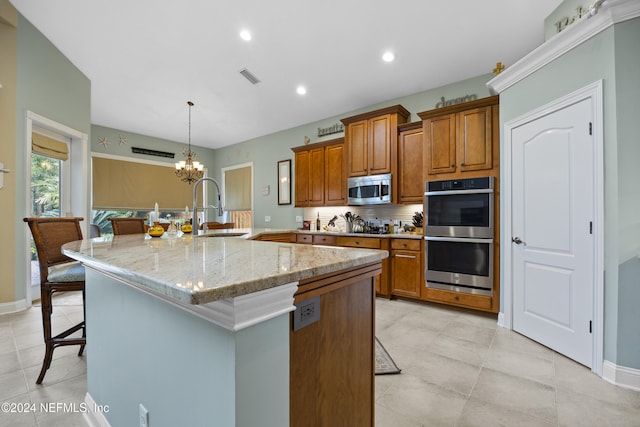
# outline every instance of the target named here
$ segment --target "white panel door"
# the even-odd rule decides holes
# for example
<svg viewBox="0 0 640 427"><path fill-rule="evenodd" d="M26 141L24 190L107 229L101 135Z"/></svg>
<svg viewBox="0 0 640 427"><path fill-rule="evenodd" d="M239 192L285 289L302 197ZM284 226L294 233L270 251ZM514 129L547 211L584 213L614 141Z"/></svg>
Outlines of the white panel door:
<svg viewBox="0 0 640 427"><path fill-rule="evenodd" d="M592 223L595 214L594 191L594 140L590 133L591 113L591 98L562 108L512 129L512 223L513 329L587 366L592 367L592 349L591 322L593 318L594 276L593 269L595 253Z"/></svg>

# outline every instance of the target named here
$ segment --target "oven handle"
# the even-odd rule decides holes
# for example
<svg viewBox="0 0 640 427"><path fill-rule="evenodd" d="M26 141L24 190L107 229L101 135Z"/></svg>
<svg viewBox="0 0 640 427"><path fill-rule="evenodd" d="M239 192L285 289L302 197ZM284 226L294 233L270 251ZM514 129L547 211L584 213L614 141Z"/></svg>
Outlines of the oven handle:
<svg viewBox="0 0 640 427"><path fill-rule="evenodd" d="M480 194L489 194L495 191L492 189L477 189L473 190L460 190L438 191L429 191L424 193L425 196L450 195L457 195Z"/></svg>
<svg viewBox="0 0 640 427"><path fill-rule="evenodd" d="M439 241L450 242L473 243L494 243L492 238L487 239L467 238L445 237L425 236L423 240L430 241Z"/></svg>

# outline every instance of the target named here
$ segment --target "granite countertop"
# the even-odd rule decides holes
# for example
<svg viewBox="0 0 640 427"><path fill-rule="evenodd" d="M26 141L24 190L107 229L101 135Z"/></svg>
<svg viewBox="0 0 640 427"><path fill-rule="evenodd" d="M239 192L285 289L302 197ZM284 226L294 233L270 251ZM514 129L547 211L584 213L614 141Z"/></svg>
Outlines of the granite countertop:
<svg viewBox="0 0 640 427"><path fill-rule="evenodd" d="M317 231L294 229L287 230L267 229L255 229L254 237L260 234L278 233L287 232L309 234L317 234L333 236L369 237L374 238L396 238L420 240L424 237L422 233L408 232L390 234L368 233L350 233L335 231Z"/></svg>
<svg viewBox="0 0 640 427"><path fill-rule="evenodd" d="M90 267L121 279L138 288L167 297L183 304L204 304L214 301L248 294L331 272L379 261L389 256L386 251L355 248L344 248L249 240L262 233L288 232L288 230L248 229L232 229L228 230L210 230L199 236L190 235L170 236L166 233L161 238L153 238L144 234L103 237L67 243L63 247L64 253Z"/></svg>

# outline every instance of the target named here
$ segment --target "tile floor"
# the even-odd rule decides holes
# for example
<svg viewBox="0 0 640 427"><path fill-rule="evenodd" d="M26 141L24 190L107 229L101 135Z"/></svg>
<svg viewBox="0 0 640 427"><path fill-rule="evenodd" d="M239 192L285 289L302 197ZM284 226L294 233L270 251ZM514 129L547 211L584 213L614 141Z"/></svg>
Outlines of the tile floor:
<svg viewBox="0 0 640 427"><path fill-rule="evenodd" d="M436 305L397 300L377 299L377 336L402 370L400 375L376 376L376 427L455 426L640 426L640 393L613 386L594 375L586 368L518 334L496 327L496 317ZM17 403L36 403L38 410L31 413L0 413L0 426L87 426L81 414L69 412L50 404L65 404L79 408L86 392L86 358L76 356L77 347L58 348L54 353L54 360L42 386L35 385L44 351L39 306L18 314L0 316L0 402ZM76 294L56 296L54 319L58 331L76 323L82 316L81 300ZM47 413L39 409L41 403L48 403L51 411Z"/></svg>

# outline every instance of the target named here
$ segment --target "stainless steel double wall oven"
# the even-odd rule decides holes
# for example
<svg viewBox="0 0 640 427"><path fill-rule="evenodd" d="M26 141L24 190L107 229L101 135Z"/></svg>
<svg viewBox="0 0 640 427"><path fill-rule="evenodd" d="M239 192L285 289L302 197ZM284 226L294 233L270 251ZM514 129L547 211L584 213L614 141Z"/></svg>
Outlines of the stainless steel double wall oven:
<svg viewBox="0 0 640 427"><path fill-rule="evenodd" d="M424 205L425 221L425 279L427 287L481 295L491 296L493 291L494 200L494 177L473 178L441 181L430 181L425 183Z"/></svg>

